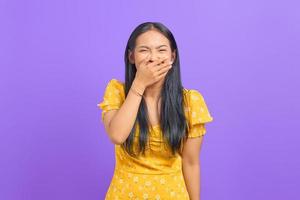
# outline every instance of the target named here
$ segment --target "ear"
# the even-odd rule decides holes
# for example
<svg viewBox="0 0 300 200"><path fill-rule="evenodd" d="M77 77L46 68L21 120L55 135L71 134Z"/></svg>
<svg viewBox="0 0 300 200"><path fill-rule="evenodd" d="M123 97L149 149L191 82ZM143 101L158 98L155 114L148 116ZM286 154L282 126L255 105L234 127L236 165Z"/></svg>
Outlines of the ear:
<svg viewBox="0 0 300 200"><path fill-rule="evenodd" d="M129 61L131 64L135 64L134 55L134 53L130 50L128 50L128 57Z"/></svg>
<svg viewBox="0 0 300 200"><path fill-rule="evenodd" d="M170 61L174 62L176 58L176 51L175 49L172 53L172 60Z"/></svg>

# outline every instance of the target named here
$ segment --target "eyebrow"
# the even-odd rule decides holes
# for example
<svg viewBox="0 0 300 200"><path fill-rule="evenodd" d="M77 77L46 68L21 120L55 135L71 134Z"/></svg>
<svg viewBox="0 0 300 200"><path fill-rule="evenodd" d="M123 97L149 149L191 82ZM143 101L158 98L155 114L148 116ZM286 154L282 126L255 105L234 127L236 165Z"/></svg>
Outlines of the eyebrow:
<svg viewBox="0 0 300 200"><path fill-rule="evenodd" d="M148 46L142 45L140 46L137 47L139 48L150 48ZM160 45L156 47L157 49L163 47L163 46L167 47L167 45Z"/></svg>

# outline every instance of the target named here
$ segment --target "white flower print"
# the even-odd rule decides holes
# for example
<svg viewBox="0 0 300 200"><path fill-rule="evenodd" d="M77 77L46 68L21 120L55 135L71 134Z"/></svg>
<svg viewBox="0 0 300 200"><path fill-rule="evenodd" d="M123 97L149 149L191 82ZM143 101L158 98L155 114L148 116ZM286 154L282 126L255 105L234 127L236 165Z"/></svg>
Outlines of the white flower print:
<svg viewBox="0 0 300 200"><path fill-rule="evenodd" d="M148 199L149 197L150 196L146 193L144 193L143 196L144 199Z"/></svg>
<svg viewBox="0 0 300 200"><path fill-rule="evenodd" d="M155 200L161 200L161 199L159 194L158 194L155 196Z"/></svg>
<svg viewBox="0 0 300 200"><path fill-rule="evenodd" d="M129 192L128 195L131 199L133 196L133 192Z"/></svg>
<svg viewBox="0 0 300 200"><path fill-rule="evenodd" d="M139 179L136 175L133 179L134 182L137 183Z"/></svg>
<svg viewBox="0 0 300 200"><path fill-rule="evenodd" d="M146 181L145 184L146 186L150 186L151 185L151 181Z"/></svg>
<svg viewBox="0 0 300 200"><path fill-rule="evenodd" d="M163 178L159 180L161 181L160 182L161 184L165 184L165 179Z"/></svg>

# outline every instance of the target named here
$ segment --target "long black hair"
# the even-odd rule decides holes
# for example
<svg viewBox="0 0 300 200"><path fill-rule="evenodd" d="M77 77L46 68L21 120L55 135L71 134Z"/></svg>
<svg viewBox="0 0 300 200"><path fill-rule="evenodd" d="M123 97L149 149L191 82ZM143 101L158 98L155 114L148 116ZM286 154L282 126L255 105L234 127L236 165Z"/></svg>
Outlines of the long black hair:
<svg viewBox="0 0 300 200"><path fill-rule="evenodd" d="M167 143L171 149L173 155L177 152L181 153L182 145L186 138L188 124L185 117L184 112L183 88L180 73L180 66L179 55L175 38L169 29L161 23L157 22L146 22L137 26L131 34L127 43L124 56L126 68L125 71L125 96L127 96L135 77L136 72L137 70L135 64L131 64L129 60L129 51L133 52L136 44L136 40L139 35L153 29L157 30L169 39L172 52L176 52L175 60L173 62L173 66L166 75L161 92L161 102L160 125L163 134L163 138ZM135 135L136 126L138 122L140 132L138 140L138 153L142 152L145 153L145 147L148 140L148 131L150 126L148 117L148 113L145 100L142 98L138 111L136 120L130 134L122 146L130 155L135 156L137 155L133 152L133 146Z"/></svg>

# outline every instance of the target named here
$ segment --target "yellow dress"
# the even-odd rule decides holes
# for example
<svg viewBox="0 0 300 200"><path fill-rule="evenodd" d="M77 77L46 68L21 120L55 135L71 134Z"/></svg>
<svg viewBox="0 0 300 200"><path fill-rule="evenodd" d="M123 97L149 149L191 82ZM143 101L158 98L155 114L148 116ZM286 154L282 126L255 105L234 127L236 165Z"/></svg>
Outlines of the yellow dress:
<svg viewBox="0 0 300 200"><path fill-rule="evenodd" d="M113 177L105 197L106 200L129 199L167 200L171 199L188 200L189 198L182 172L182 164L180 155L173 156L170 149L166 145L162 138L162 132L159 125L150 128L149 144L146 148L145 154L135 158L131 156L118 145L115 144L115 168ZM189 89L183 91L185 104L184 109L190 128L187 136L190 138L203 136L206 132L205 123L213 120L209 112L203 97L197 90ZM111 79L107 85L104 94L103 101L96 105L102 110L102 120L103 122L104 113L110 110L120 108L125 98L125 88L124 83L116 79ZM137 123L135 142L137 145L138 139L139 131ZM137 148L136 144L133 149Z"/></svg>

